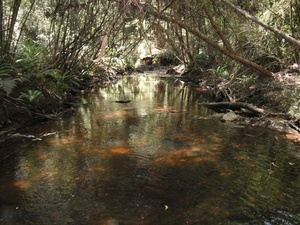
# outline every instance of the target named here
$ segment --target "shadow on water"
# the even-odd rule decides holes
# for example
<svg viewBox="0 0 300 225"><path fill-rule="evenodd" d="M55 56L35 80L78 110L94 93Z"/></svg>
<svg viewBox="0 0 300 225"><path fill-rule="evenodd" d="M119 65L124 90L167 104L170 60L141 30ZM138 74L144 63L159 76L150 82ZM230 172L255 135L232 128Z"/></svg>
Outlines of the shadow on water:
<svg viewBox="0 0 300 225"><path fill-rule="evenodd" d="M11 139L1 145L1 152L15 152L0 164L0 224L89 224L114 225L118 224L141 225L163 224L167 225L198 224L300 224L300 162L299 148L280 137L278 133L259 128L237 127L214 120L198 119L210 113L207 109L199 107L197 103L206 100L200 95L191 91L180 83L171 78L139 76L125 78L115 85L102 89L83 98L77 113L71 117L49 122L27 129L23 133L42 137L36 140ZM121 99L130 99L131 103L121 104L114 102Z"/></svg>

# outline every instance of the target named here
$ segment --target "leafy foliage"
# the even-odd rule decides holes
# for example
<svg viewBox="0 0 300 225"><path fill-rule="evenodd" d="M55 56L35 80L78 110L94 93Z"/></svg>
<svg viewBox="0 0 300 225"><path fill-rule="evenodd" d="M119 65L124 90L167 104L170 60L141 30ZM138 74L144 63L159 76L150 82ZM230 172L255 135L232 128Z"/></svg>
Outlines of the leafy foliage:
<svg viewBox="0 0 300 225"><path fill-rule="evenodd" d="M15 63L16 67L16 68L20 69L20 72L24 73L27 75L33 75L39 71L44 63L43 62L45 59L44 55L42 55L42 54L44 50L42 46L34 43L31 39L28 39L24 41L24 42L21 49L17 52L17 58Z"/></svg>
<svg viewBox="0 0 300 225"><path fill-rule="evenodd" d="M23 99L33 104L37 103L38 101L42 96L42 92L38 90L27 90L27 92L21 92L21 94L19 98L22 99Z"/></svg>
<svg viewBox="0 0 300 225"><path fill-rule="evenodd" d="M101 70L99 67L115 66L128 71L134 69L135 62L138 57L137 52L138 46L142 43L151 43L142 50L153 55L153 49L160 50L157 58L163 66L180 62L187 64L189 69L194 69L198 71L208 70L215 80L219 77L227 79L231 74L245 69L245 65L256 65L260 68L276 72L286 65L299 62L299 48L293 46L275 33L267 30L239 14L223 0L179 0L169 1L165 0L151 1L128 0L114 1L75 1L71 0L43 1L25 1L16 0L3 2L3 12L0 16L1 28L0 49L3 56L0 60L0 93L30 103L38 102L42 97L60 99L76 89L87 79L89 74ZM280 29L284 32L296 38L300 37L299 17L300 18L299 2L282 0L242 1L230 0L234 4L268 25ZM252 70L237 80L241 86L248 87L254 80Z"/></svg>
<svg viewBox="0 0 300 225"><path fill-rule="evenodd" d="M227 69L226 66L218 66L218 67L214 69L210 69L207 71L210 71L214 78L215 79L217 79L219 77L228 78L229 74Z"/></svg>
<svg viewBox="0 0 300 225"><path fill-rule="evenodd" d="M17 86L17 79L7 78L3 78L5 79L0 79L0 92L2 89L6 95L10 95L15 87Z"/></svg>
<svg viewBox="0 0 300 225"><path fill-rule="evenodd" d="M251 75L245 76L244 74L244 76L236 78L241 85L245 88L247 89L253 84L255 80L255 76Z"/></svg>
<svg viewBox="0 0 300 225"><path fill-rule="evenodd" d="M4 59L2 59L2 64L0 70L0 93L1 91L7 95L10 95L17 85L17 82L22 80L23 79L12 77L14 76L10 76L15 73L15 68L8 62Z"/></svg>

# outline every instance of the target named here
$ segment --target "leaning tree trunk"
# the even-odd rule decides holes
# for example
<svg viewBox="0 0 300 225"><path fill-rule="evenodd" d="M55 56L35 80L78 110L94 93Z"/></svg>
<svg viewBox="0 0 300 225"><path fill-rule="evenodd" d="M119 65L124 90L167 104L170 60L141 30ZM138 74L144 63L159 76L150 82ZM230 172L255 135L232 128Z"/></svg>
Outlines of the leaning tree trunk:
<svg viewBox="0 0 300 225"><path fill-rule="evenodd" d="M261 76L268 77L272 77L272 73L270 71L259 65L240 56L231 49L231 48L227 49L220 46L209 38L196 29L189 25L183 22L176 20L176 19L158 12L156 8L149 6L148 6L146 10L150 14L154 16L167 22L169 22L175 24L185 30L193 34L205 42L210 46L216 50L240 63L248 67L257 71Z"/></svg>
<svg viewBox="0 0 300 225"><path fill-rule="evenodd" d="M292 37L286 33L280 30L270 26L267 24L260 21L255 17L249 14L249 13L235 5L228 0L222 0L225 4L229 6L233 9L238 13L242 15L253 22L259 25L265 29L284 39L290 43L296 46L300 47L300 40L298 40Z"/></svg>
<svg viewBox="0 0 300 225"><path fill-rule="evenodd" d="M204 4L203 6L203 10L207 16L207 17L209 20L212 26L218 35L221 39L224 45L228 51L233 53L234 51L227 39L225 34L217 24L213 18L213 17L210 13L208 9L207 9Z"/></svg>

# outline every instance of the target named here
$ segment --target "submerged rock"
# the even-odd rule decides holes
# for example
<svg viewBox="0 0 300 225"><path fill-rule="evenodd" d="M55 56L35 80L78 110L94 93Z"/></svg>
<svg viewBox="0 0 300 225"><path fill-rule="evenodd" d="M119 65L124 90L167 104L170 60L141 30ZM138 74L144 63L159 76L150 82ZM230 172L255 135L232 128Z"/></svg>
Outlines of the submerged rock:
<svg viewBox="0 0 300 225"><path fill-rule="evenodd" d="M117 103L128 103L132 101L130 100L125 100L127 99L123 100L119 100L115 101Z"/></svg>
<svg viewBox="0 0 300 225"><path fill-rule="evenodd" d="M233 121L239 117L234 111L231 111L223 115L222 120L225 121Z"/></svg>

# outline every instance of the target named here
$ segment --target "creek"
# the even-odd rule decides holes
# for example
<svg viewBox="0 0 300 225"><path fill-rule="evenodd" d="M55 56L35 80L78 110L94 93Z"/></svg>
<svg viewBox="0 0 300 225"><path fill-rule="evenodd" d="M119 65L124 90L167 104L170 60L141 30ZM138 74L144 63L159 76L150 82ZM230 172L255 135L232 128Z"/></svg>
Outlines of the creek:
<svg viewBox="0 0 300 225"><path fill-rule="evenodd" d="M136 225L231 224L295 225L300 223L300 147L285 139L279 132L256 127L240 126L228 122L224 123L217 119L205 119L213 112L197 104L207 100L201 94L194 92L174 78L147 75L125 77L116 84L92 92L81 98L80 104L73 115L52 121L44 122L21 130L20 134L0 143L1 160L0 167L0 224L14 225L35 224L41 225L45 224ZM123 99L131 99L129 103L116 103Z"/></svg>

